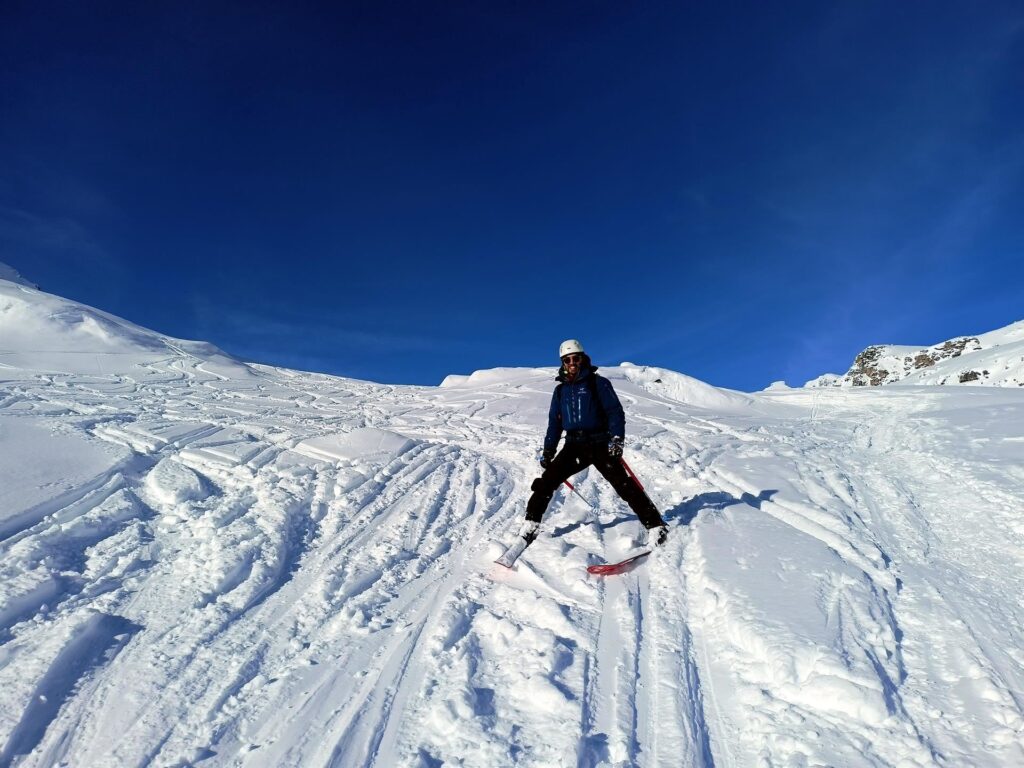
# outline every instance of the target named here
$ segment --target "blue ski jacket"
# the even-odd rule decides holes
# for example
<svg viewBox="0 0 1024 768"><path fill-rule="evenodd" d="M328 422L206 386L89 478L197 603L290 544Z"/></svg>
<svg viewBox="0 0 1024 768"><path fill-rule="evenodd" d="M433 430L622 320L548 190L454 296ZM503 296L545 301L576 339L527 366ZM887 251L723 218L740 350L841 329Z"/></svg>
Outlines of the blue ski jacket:
<svg viewBox="0 0 1024 768"><path fill-rule="evenodd" d="M625 437L625 420L623 408L611 384L607 379L596 374L597 367L583 366L573 381L567 381L562 371L557 378L560 383L554 391L549 412L549 420L544 442L544 450L556 450L563 431L567 432L567 442L594 442L605 441L612 436Z"/></svg>

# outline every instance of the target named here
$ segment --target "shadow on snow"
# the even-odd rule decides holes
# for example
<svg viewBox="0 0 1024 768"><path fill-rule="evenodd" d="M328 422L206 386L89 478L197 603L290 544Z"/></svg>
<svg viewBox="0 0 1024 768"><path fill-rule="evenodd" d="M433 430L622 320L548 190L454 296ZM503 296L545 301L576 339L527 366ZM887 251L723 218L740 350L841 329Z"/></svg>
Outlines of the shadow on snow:
<svg viewBox="0 0 1024 768"><path fill-rule="evenodd" d="M709 510L719 512L733 505L744 504L759 510L764 502L769 500L778 490L763 490L756 496L746 492L737 497L722 491L715 491L700 494L664 512L662 516L666 523L685 526L690 524L702 510ZM620 513L610 522L596 522L601 531L606 531L624 523L630 522L636 519L632 513ZM552 536L559 536L567 534L590 522L590 517L552 530Z"/></svg>

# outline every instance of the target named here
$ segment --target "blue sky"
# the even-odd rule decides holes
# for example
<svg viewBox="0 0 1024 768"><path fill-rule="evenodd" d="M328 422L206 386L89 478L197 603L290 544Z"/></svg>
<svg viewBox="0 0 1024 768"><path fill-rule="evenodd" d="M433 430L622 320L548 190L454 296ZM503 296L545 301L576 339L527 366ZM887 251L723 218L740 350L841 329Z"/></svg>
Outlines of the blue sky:
<svg viewBox="0 0 1024 768"><path fill-rule="evenodd" d="M4 4L0 18L0 257L41 286L175 336L208 340L243 358L388 382L436 384L445 374L503 365L554 365L560 340L578 336L598 363L638 362L672 368L722 386L754 391L780 378L797 385L825 371L842 372L864 346L874 343L928 344L1024 319L1024 7L1017 3L349 3L327 10L327 3L67 3Z"/></svg>

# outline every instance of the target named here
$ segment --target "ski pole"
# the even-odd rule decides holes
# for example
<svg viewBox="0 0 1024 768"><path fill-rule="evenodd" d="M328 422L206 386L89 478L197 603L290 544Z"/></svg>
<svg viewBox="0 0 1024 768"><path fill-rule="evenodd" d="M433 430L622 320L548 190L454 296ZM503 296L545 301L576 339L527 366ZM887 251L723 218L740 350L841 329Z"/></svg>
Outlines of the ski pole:
<svg viewBox="0 0 1024 768"><path fill-rule="evenodd" d="M565 480L564 483L568 488L587 504L592 510L597 510L592 503L591 503L584 497L579 492L568 480Z"/></svg>
<svg viewBox="0 0 1024 768"><path fill-rule="evenodd" d="M623 467L626 469L627 473L640 489L642 491L646 494L645 488L642 484L639 479L625 460L626 459L620 457Z"/></svg>

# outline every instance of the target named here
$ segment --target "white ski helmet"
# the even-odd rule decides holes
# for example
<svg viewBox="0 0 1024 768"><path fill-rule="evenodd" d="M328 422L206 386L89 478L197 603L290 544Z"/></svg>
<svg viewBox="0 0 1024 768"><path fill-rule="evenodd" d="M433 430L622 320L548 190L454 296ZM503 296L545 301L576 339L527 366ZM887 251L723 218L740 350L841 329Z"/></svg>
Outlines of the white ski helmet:
<svg viewBox="0 0 1024 768"><path fill-rule="evenodd" d="M561 358L568 354L575 353L585 354L583 347L579 341L575 339L569 339L562 342L559 349L559 357Z"/></svg>

